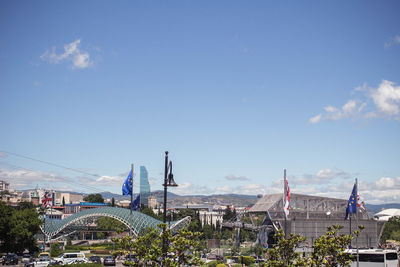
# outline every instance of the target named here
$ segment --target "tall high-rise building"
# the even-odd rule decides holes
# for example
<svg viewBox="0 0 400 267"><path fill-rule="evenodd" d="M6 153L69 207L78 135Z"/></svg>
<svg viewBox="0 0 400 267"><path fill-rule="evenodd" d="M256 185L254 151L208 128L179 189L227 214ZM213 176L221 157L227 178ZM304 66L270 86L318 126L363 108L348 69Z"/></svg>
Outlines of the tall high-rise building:
<svg viewBox="0 0 400 267"><path fill-rule="evenodd" d="M145 205L146 206L148 206L148 199L150 195L150 185L148 179L148 173L145 167L146 166L140 166L140 193L141 203Z"/></svg>

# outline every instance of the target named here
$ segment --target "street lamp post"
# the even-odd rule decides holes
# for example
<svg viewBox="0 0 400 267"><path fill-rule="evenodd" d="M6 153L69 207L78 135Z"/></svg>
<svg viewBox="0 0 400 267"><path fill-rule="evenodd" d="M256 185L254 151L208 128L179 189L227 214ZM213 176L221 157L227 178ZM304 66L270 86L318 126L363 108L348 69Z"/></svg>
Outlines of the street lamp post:
<svg viewBox="0 0 400 267"><path fill-rule="evenodd" d="M174 187L178 186L175 182L173 178L172 167L172 163L170 160L168 163L168 151L166 151L165 154L165 165L164 182L163 187L164 185L164 204L163 223L166 224L167 203L167 186ZM165 259L167 255L167 246L164 233L163 234L163 242L162 246L163 252L163 259Z"/></svg>

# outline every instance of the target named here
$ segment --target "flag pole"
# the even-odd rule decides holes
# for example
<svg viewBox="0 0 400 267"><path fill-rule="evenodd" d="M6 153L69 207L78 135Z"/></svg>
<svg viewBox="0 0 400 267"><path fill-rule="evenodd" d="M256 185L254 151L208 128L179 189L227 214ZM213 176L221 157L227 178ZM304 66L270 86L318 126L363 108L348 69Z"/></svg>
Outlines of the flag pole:
<svg viewBox="0 0 400 267"><path fill-rule="evenodd" d="M284 169L284 197L283 195L284 203L283 201L284 209L285 209L285 205L287 200L287 194L286 190L287 192L286 179L286 169ZM285 239L287 236L287 218L285 210L284 210L284 218L285 216L284 225Z"/></svg>
<svg viewBox="0 0 400 267"><path fill-rule="evenodd" d="M52 229L52 223L53 225L52 218L52 204L51 202L50 209L50 229ZM51 255L51 240L49 235L49 239L50 253L50 257Z"/></svg>
<svg viewBox="0 0 400 267"><path fill-rule="evenodd" d="M133 199L133 172L134 166L135 165L131 164L131 175L132 173L130 183L131 189L130 187L131 191L131 199L129 209L130 207L130 231L129 233L131 237L132 235L132 207L133 203L132 205Z"/></svg>
<svg viewBox="0 0 400 267"><path fill-rule="evenodd" d="M359 198L358 193L358 180L356 177L356 210L355 214L356 218L356 223L357 227L355 228L358 228L358 196ZM359 267L359 255L358 238L358 234L356 237L356 241L357 257L357 267Z"/></svg>

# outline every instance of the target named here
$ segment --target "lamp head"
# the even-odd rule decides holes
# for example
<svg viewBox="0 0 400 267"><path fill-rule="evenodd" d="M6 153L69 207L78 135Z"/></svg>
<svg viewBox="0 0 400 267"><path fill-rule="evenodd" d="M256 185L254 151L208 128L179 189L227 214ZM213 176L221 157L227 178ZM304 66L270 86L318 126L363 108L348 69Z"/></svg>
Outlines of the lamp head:
<svg viewBox="0 0 400 267"><path fill-rule="evenodd" d="M177 187L178 185L178 183L177 185L173 178L173 174L171 173L169 173L168 178L168 182L167 186L173 187Z"/></svg>

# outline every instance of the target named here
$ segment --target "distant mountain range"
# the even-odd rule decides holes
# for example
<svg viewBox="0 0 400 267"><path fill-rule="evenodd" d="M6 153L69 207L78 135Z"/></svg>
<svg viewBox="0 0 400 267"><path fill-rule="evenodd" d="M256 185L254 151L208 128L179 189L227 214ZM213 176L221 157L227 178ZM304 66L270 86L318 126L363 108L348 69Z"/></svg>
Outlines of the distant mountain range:
<svg viewBox="0 0 400 267"><path fill-rule="evenodd" d="M204 195L188 195L182 196L169 192L167 192L168 201L171 205L175 206L190 204L198 204L219 205L223 205L246 206L255 204L257 200L257 196L233 194ZM131 198L128 196L124 196L108 192L101 192L104 199L111 199L114 197L115 200L128 200ZM156 197L159 202L163 202L164 193L161 189L157 191L151 192L151 196Z"/></svg>
<svg viewBox="0 0 400 267"><path fill-rule="evenodd" d="M374 214L379 212L384 209L394 208L395 209L400 209L400 203L390 203L386 204L366 204L367 211L371 214L371 213Z"/></svg>

